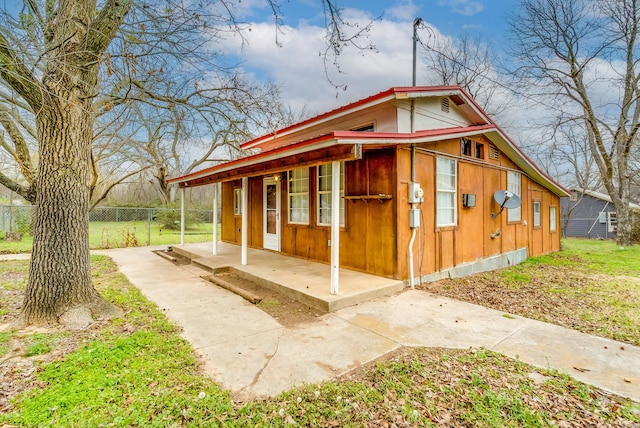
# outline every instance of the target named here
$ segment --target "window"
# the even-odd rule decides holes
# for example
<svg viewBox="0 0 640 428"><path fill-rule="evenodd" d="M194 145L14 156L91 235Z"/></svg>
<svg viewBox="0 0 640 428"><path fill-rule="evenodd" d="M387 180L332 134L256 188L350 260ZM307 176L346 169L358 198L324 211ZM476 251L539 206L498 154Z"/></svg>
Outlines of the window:
<svg viewBox="0 0 640 428"><path fill-rule="evenodd" d="M606 219L607 217L607 230L609 233L613 233L617 232L617 213L615 212L607 212Z"/></svg>
<svg viewBox="0 0 640 428"><path fill-rule="evenodd" d="M480 159L484 159L484 145L480 143L476 143L475 148L475 158Z"/></svg>
<svg viewBox="0 0 640 428"><path fill-rule="evenodd" d="M556 230L556 222L557 224L556 215L556 207L552 206L549 210L550 216L549 215L550 227L550 232L555 232Z"/></svg>
<svg viewBox="0 0 640 428"><path fill-rule="evenodd" d="M507 190L520 197L521 195L521 174L517 172L509 171L507 173ZM521 221L521 207L516 207L518 208L507 209L507 222Z"/></svg>
<svg viewBox="0 0 640 428"><path fill-rule="evenodd" d="M456 185L457 181L456 174L456 162L452 159L441 157L437 157L436 170L436 226L451 226L456 224Z"/></svg>
<svg viewBox="0 0 640 428"><path fill-rule="evenodd" d="M288 222L295 224L309 224L309 172L308 168L301 168L288 172L288 210L289 208Z"/></svg>
<svg viewBox="0 0 640 428"><path fill-rule="evenodd" d="M243 214L242 213L242 188L234 188L234 215L238 216Z"/></svg>
<svg viewBox="0 0 640 428"><path fill-rule="evenodd" d="M536 228L540 227L541 223L541 213L540 208L541 210L541 205L539 201L534 201L533 204L533 227Z"/></svg>
<svg viewBox="0 0 640 428"><path fill-rule="evenodd" d="M473 142L470 140L462 137L461 142L461 151L462 155L467 156L471 156L472 154L472 150Z"/></svg>
<svg viewBox="0 0 640 428"><path fill-rule="evenodd" d="M331 212L332 174L332 164L324 164L317 167L318 215L317 220L318 225L322 225L327 226L331 224ZM344 163L340 162L340 208L340 226L344 226Z"/></svg>

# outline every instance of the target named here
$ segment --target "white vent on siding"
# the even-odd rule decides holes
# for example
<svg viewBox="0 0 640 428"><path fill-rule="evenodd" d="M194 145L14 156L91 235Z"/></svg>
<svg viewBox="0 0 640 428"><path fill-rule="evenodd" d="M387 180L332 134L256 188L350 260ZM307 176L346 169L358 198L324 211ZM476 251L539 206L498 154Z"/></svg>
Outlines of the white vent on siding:
<svg viewBox="0 0 640 428"><path fill-rule="evenodd" d="M489 158L493 160L499 160L499 151L494 145L490 145L489 148Z"/></svg>
<svg viewBox="0 0 640 428"><path fill-rule="evenodd" d="M449 113L450 110L449 99L450 98L446 97L442 99L441 104L441 110L446 113Z"/></svg>

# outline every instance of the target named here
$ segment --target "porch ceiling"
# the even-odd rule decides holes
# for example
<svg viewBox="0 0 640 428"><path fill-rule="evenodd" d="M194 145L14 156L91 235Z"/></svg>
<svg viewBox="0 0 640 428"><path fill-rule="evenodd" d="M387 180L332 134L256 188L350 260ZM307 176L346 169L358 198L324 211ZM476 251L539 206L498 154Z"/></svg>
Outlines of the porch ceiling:
<svg viewBox="0 0 640 428"><path fill-rule="evenodd" d="M180 187L194 187L219 182L228 181L244 177L258 176L278 173L299 167L310 166L336 161L356 160L362 158L362 146L358 144L337 144L333 141L319 148L315 147L309 150L283 156L278 150L258 154L220 165L219 171L216 167L203 171L207 174L194 174L194 176L178 183Z"/></svg>

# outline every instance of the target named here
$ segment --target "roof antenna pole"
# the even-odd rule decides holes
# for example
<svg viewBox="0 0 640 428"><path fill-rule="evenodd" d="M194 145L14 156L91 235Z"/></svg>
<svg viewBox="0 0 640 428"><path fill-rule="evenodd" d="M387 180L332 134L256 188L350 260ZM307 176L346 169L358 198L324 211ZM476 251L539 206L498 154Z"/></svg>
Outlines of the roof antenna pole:
<svg viewBox="0 0 640 428"><path fill-rule="evenodd" d="M412 86L416 86L417 63L416 52L416 47L418 38L417 37L417 29L423 22L422 18L419 17L414 20L413 25L413 69L412 82Z"/></svg>
<svg viewBox="0 0 640 428"><path fill-rule="evenodd" d="M411 289L415 288L414 267L413 246L417 231L417 225L411 225L412 233L408 246L409 281ZM417 38L417 30L422 22L422 18L416 18L413 23L413 63L412 86L416 87L417 63L417 56L416 52ZM416 182L416 143L411 143L411 163L410 167L411 179L410 191L413 189ZM415 111L415 99L411 99L410 126L410 132L413 137L415 130L415 125L414 121ZM416 209L416 202L411 202L410 216Z"/></svg>

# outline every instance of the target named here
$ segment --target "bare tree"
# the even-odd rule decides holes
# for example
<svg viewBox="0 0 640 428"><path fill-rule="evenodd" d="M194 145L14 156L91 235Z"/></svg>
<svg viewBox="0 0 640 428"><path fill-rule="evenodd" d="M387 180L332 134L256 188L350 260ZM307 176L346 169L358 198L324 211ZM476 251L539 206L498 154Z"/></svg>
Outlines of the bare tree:
<svg viewBox="0 0 640 428"><path fill-rule="evenodd" d="M554 99L547 107L556 112L556 123L573 127L583 127L584 143L597 167L603 184L616 207L618 223L617 240L620 246L630 245L631 221L629 211L629 200L632 175L630 163L638 147L638 129L640 125L640 110L638 82L639 51L636 43L640 18L640 2L633 0L523 0L520 9L510 18L514 41L511 53L520 66L515 72L531 91L540 96Z"/></svg>
<svg viewBox="0 0 640 428"><path fill-rule="evenodd" d="M496 68L496 55L491 47L480 39L464 33L461 37L455 39L440 37L431 38L423 44L426 51L426 74L428 83L436 85L455 85L463 87L479 104L490 116L498 116L507 109L513 97L511 92L501 83Z"/></svg>
<svg viewBox="0 0 640 428"><path fill-rule="evenodd" d="M218 102L221 98L235 105L239 113L246 113L240 98L253 95L244 90L231 91L228 86L206 85L207 79L224 77L229 67L210 47L229 34L238 34L246 27L235 18L235 1L201 2L116 0L26 0L20 3L6 1L0 14L0 124L5 132L0 135L2 148L17 161L22 179L14 180L0 172L0 183L34 203L32 229L34 237L29 278L19 324L61 322L69 326L83 327L96 318L108 318L118 313L118 309L103 299L92 285L89 264L88 227L92 193L99 182L100 168L99 159L117 159L118 153L108 153L109 146L94 146L99 123L127 123L102 118L112 115L123 118L132 104L139 103L163 109ZM328 27L329 50L338 54L344 44L352 40L331 0L322 0L333 24ZM211 113L186 108L186 114L199 115L202 124L212 119ZM122 168L124 174L141 165L111 165ZM270 0L275 13L278 9L277 2ZM119 147L129 147L124 138Z"/></svg>
<svg viewBox="0 0 640 428"><path fill-rule="evenodd" d="M545 140L523 146L527 151L546 172L565 185L582 189L599 189L602 185L602 179L589 148L585 143L586 139L585 125L568 126L571 124L559 124L546 134Z"/></svg>

